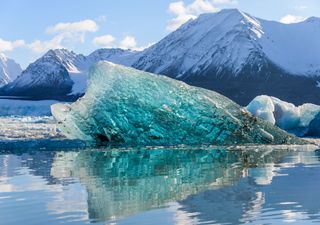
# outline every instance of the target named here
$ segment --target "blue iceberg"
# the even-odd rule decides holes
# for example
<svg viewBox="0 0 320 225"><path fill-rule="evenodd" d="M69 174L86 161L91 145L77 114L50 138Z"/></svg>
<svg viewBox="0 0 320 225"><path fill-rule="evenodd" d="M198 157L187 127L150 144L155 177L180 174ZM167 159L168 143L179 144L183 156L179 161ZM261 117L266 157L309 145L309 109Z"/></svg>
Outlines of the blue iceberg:
<svg viewBox="0 0 320 225"><path fill-rule="evenodd" d="M303 141L264 121L254 117L247 111L229 99L215 92L187 85L183 82L174 80L169 78L106 62L100 62L91 69L89 74L88 87L86 94L76 102L72 104L56 104L51 107L52 113L56 120L59 128L68 138L84 140L95 145L115 144L130 145L177 145L181 144L192 145L208 144L221 145L229 145L259 143L264 144L282 144L303 143Z"/></svg>
<svg viewBox="0 0 320 225"><path fill-rule="evenodd" d="M320 137L320 113L318 113L310 123L309 126L308 130L307 135L308 136Z"/></svg>

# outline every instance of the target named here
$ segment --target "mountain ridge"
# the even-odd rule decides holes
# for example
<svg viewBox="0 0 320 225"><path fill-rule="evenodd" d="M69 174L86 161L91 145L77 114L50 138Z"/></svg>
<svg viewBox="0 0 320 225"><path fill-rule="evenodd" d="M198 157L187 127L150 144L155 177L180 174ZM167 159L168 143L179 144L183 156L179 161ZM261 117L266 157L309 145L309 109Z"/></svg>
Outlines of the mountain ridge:
<svg viewBox="0 0 320 225"><path fill-rule="evenodd" d="M0 87L1 87L7 84L15 79L22 71L22 70L21 66L12 59L8 58L7 56L0 52Z"/></svg>
<svg viewBox="0 0 320 225"><path fill-rule="evenodd" d="M68 71L70 78L74 84L69 94L80 96L86 89L86 74L91 65L101 60L105 60L142 70L154 73L166 75L173 78L184 81L189 84L217 91L241 104L245 105L256 96L261 94L272 95L276 92L278 97L284 100L298 104L308 102L320 104L320 88L316 86L320 80L320 29L320 18L312 17L302 22L291 24L284 24L274 21L263 20L235 9L226 9L216 13L206 13L193 20L190 20L175 31L171 33L154 45L140 52L120 49L99 49L86 56L65 50L51 50L42 57L54 54L57 61Z"/></svg>

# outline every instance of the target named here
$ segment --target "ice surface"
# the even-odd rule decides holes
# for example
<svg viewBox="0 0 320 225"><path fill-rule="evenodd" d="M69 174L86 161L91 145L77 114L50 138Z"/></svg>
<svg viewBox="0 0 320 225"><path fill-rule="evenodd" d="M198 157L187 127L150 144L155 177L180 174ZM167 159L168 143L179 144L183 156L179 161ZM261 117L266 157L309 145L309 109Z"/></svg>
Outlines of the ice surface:
<svg viewBox="0 0 320 225"><path fill-rule="evenodd" d="M0 117L0 144L4 141L8 141L31 140L52 139L61 138L62 136L57 128L55 123L52 117L43 116L45 117L34 116L14 117Z"/></svg>
<svg viewBox="0 0 320 225"><path fill-rule="evenodd" d="M5 99L0 99L0 116L50 116L51 114L50 106L53 104L58 103L58 101L50 100L33 101L27 100Z"/></svg>
<svg viewBox="0 0 320 225"><path fill-rule="evenodd" d="M215 92L190 86L184 83L163 76L159 76L107 62L100 62L92 68L89 75L88 87L86 95L73 104L56 104L52 106L52 114L56 119L60 130L69 138L84 140L94 144L118 143L132 145L138 145L217 144L222 145L256 143L271 143L275 144L292 143L300 143L300 139L294 137L268 123L253 117L245 110L227 98Z"/></svg>
<svg viewBox="0 0 320 225"><path fill-rule="evenodd" d="M289 131L298 132L306 133L310 123L320 111L320 106L308 103L297 107L293 104L283 101L277 98L264 95L261 95L252 100L247 107L247 110L253 114L253 115L258 117L278 126L283 129Z"/></svg>
<svg viewBox="0 0 320 225"><path fill-rule="evenodd" d="M309 128L307 135L312 136L320 137L320 113L318 113L315 117L310 123Z"/></svg>

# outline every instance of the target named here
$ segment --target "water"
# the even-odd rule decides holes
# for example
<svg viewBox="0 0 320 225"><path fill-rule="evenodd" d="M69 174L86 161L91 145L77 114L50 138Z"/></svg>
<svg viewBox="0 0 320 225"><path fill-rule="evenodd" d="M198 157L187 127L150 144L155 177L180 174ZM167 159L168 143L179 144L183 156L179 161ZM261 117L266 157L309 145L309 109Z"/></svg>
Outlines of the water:
<svg viewBox="0 0 320 225"><path fill-rule="evenodd" d="M85 149L77 150L41 149L35 150L20 148L7 150L3 147L0 151L0 225L30 224L34 225L53 224L154 224L267 224L309 224L320 223L320 152L310 147L278 146L261 146L257 147L214 148L216 147L190 148L186 147L171 149L162 148L130 149Z"/></svg>

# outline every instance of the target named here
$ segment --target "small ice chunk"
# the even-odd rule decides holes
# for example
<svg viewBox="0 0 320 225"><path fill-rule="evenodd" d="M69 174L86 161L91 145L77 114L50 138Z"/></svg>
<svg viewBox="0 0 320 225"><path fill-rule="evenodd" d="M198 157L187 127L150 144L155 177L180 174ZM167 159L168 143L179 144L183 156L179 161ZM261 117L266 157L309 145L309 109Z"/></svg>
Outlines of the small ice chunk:
<svg viewBox="0 0 320 225"><path fill-rule="evenodd" d="M310 123L320 111L320 106L308 103L297 107L293 104L286 102L274 97L264 95L260 95L253 99L246 108L251 113L255 116L274 124L283 129L288 131L297 132L303 130L307 131Z"/></svg>

